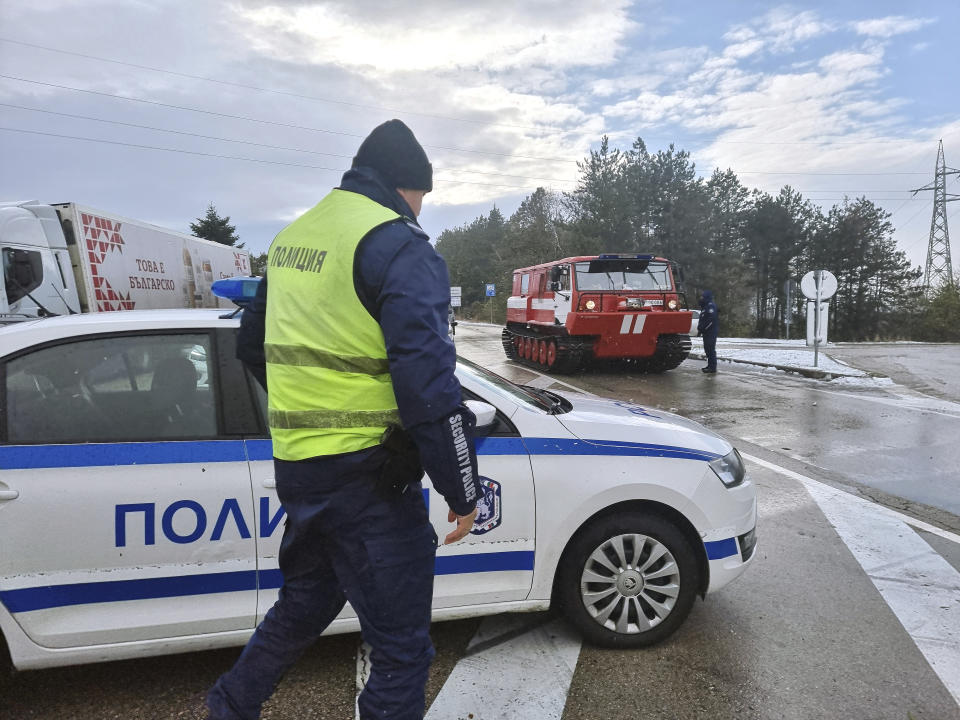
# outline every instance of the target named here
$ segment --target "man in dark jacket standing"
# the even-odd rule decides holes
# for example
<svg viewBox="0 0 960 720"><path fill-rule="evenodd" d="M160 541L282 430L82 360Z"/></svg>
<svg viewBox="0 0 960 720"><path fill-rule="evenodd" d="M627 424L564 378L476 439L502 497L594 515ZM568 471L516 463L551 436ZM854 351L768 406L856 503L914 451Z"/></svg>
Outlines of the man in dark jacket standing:
<svg viewBox="0 0 960 720"><path fill-rule="evenodd" d="M284 582L278 598L232 669L219 679L207 698L212 719L253 720L287 669L349 602L359 617L364 639L372 646L370 678L358 701L361 719L421 720L424 712L424 687L434 651L429 637L436 537L428 518L420 483L424 468L449 507L448 521L457 525L444 542L456 542L472 529L480 490L472 432L476 419L463 404L455 371L455 351L447 333L447 310L450 303L448 269L416 222L424 195L432 189L432 168L420 144L402 121L394 120L377 127L363 142L340 186L276 237L268 255L264 353L277 492L288 517L278 559Z"/></svg>
<svg viewBox="0 0 960 720"><path fill-rule="evenodd" d="M718 334L718 310L713 298L713 292L705 289L701 294L700 301L701 312L698 324L698 336L702 336L704 349L707 359L707 366L701 369L705 373L716 373L717 364L716 345Z"/></svg>

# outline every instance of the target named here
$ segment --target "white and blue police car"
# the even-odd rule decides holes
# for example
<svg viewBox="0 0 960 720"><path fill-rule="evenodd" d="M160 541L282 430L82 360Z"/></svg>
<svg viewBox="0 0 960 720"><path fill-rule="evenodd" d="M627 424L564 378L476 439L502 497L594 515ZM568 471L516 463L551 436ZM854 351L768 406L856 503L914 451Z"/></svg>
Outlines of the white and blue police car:
<svg viewBox="0 0 960 720"><path fill-rule="evenodd" d="M242 645L275 599L282 580L276 559L285 516L275 493L264 393L234 357L237 321L216 310L156 310L49 318L0 328L0 627L15 668L28 669ZM573 623L593 642L622 648L661 641L683 622L696 597L720 589L744 572L755 552L756 493L737 451L726 441L692 421L632 404L519 386L463 360L457 370L466 398L479 418L478 454L484 492L474 530L463 542L437 549L434 607L435 620L562 606ZM426 490L431 517L441 538L448 531L445 504L433 490ZM327 632L354 632L359 626L348 606Z"/></svg>

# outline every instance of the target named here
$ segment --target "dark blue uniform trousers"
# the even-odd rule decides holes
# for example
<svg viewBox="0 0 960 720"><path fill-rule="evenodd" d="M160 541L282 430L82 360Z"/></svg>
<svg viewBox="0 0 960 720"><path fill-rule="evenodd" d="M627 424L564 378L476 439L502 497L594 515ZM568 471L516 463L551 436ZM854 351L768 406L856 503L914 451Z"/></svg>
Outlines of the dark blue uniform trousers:
<svg viewBox="0 0 960 720"><path fill-rule="evenodd" d="M424 688L434 651L429 635L434 566L437 538L428 518L421 487L413 484L397 497L386 501L376 493L373 487L386 453L379 448L302 462L275 461L277 492L288 515L278 558L284 581L278 600L253 635L234 667L220 678L207 696L212 720L258 719L261 708L287 669L309 647L349 601L359 618L364 639L372 646L370 678L358 701L361 719L420 720L424 713Z"/></svg>
<svg viewBox="0 0 960 720"><path fill-rule="evenodd" d="M707 334L703 336L703 344L704 350L707 360L707 368L714 370L717 368L717 357L716 352L717 334Z"/></svg>

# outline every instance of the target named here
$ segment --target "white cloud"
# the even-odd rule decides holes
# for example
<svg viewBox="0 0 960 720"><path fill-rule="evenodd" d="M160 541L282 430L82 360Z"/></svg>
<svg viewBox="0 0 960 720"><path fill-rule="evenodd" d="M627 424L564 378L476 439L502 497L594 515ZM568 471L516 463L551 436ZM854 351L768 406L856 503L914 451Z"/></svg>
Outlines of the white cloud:
<svg viewBox="0 0 960 720"><path fill-rule="evenodd" d="M889 38L896 35L916 31L936 20L929 18L912 18L904 16L886 16L888 17L852 22L851 26L855 32L861 35L880 38Z"/></svg>
<svg viewBox="0 0 960 720"><path fill-rule="evenodd" d="M724 51L725 56L737 59L741 59L759 52L765 45L764 41L756 38L733 44L726 47Z"/></svg>
<svg viewBox="0 0 960 720"><path fill-rule="evenodd" d="M754 54L764 47L774 53L784 53L792 51L796 45L831 32L836 29L835 24L822 20L815 11L793 12L788 8L775 8L748 24L737 26L723 35L723 39L730 43L726 55L739 58Z"/></svg>
<svg viewBox="0 0 960 720"><path fill-rule="evenodd" d="M359 68L381 75L407 71L448 72L479 66L491 71L542 66L561 68L605 65L614 60L624 37L635 27L627 16L628 0L591 0L558 6L545 3L488 2L475 5L449 3L441 11L419 14L416 24L404 13L383 14L382 9L373 9L376 17L370 18L371 9L363 4L273 5L254 7L234 7L247 36L260 53L285 60Z"/></svg>

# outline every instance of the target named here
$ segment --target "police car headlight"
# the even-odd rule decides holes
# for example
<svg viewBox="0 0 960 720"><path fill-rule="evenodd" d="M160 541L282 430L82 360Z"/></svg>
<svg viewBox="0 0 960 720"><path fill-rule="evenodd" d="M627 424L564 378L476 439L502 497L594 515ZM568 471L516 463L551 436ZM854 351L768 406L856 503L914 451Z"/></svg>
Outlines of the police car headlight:
<svg viewBox="0 0 960 720"><path fill-rule="evenodd" d="M709 463L710 467L727 488L734 487L742 483L746 473L745 466L739 452L734 448L730 453Z"/></svg>
<svg viewBox="0 0 960 720"><path fill-rule="evenodd" d="M676 300L670 300L668 303L668 308L671 310L676 310L678 306L678 304Z"/></svg>

